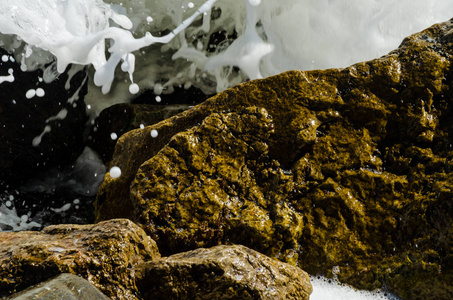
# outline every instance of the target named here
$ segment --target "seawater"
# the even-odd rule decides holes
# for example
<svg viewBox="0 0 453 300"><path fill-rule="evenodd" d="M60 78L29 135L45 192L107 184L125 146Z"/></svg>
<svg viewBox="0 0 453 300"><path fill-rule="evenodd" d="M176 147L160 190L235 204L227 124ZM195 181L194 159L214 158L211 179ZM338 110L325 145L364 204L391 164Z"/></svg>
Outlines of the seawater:
<svg viewBox="0 0 453 300"><path fill-rule="evenodd" d="M130 99L132 95L146 89L153 89L156 95L172 92L174 86L197 87L207 93L214 93L246 80L268 76L292 69L316 69L345 67L356 62L372 59L385 54L399 45L404 37L421 30L435 23L448 20L453 9L453 1L437 0L247 0L128 0L68 0L1 0L0 5L0 46L12 52L25 70L50 67L63 71L68 64L87 65L91 71L90 89L86 99L94 115L107 106ZM363 293L314 276L313 281L314 291L311 299L395 299L392 295ZM16 230L29 229L35 225L26 216L18 217L6 202L0 208L0 223L9 224ZM216 33L224 39L213 49L208 39ZM15 81L11 74L0 79L0 83Z"/></svg>
<svg viewBox="0 0 453 300"><path fill-rule="evenodd" d="M453 9L453 1L433 0L289 0L282 1L266 0L104 0L45 0L32 2L25 0L2 0L0 4L0 45L12 51L26 69L42 68L57 58L55 63L61 72L69 62L91 66L91 84L90 91L86 98L95 114L105 107L132 98L131 93L139 93L145 89L153 89L156 94L172 92L175 86L187 87L194 86L209 94L218 92L243 81L272 75L291 69L319 69L345 67L354 63L382 56L398 46L404 37L421 30L435 23L448 20ZM220 42L214 46L210 41L213 36Z"/></svg>
<svg viewBox="0 0 453 300"><path fill-rule="evenodd" d="M313 287L313 291L310 296L310 300L399 300L399 298L390 293L382 291L369 291L357 290L347 285L341 284L334 280L328 279L324 277L320 276L311 276L310 279Z"/></svg>

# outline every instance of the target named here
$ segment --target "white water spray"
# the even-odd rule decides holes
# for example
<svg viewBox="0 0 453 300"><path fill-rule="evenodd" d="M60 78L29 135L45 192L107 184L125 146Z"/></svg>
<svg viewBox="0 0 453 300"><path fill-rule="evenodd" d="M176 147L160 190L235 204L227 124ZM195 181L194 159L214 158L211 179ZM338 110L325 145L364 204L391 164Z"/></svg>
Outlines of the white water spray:
<svg viewBox="0 0 453 300"><path fill-rule="evenodd" d="M85 99L93 108L94 112L112 104L125 101L144 89L154 89L156 94L172 92L175 86L196 86L208 94L220 91L245 80L269 76L291 69L306 69L345 67L353 63L378 57L397 47L404 37L438 22L448 20L453 9L453 2L441 0L287 0L283 1L265 0L168 0L125 0L45 0L32 2L25 0L5 0L0 3L0 45L12 52L27 70L42 68L56 57L58 71L63 71L69 63L93 66L92 83L102 87L103 94L91 86ZM114 70L119 63L123 72Z"/></svg>

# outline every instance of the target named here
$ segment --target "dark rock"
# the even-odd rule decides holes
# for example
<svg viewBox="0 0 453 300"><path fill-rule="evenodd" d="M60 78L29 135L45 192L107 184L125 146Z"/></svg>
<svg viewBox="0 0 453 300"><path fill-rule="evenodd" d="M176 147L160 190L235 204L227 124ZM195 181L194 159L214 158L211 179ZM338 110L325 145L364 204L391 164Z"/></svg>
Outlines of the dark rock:
<svg viewBox="0 0 453 300"><path fill-rule="evenodd" d="M176 254L160 260L145 263L143 274L139 284L139 288L143 295L144 299L271 299L287 299L308 300L312 291L312 287L307 273L298 268L267 257L255 251L240 245L226 246L221 245L208 249L202 248L188 252Z"/></svg>
<svg viewBox="0 0 453 300"><path fill-rule="evenodd" d="M82 70L74 74L67 72L59 75L58 78L49 83L41 70L30 72L22 72L19 65L5 50L0 49L0 55L2 59L0 63L0 91L0 135L2 139L0 143L0 184L4 187L17 187L37 172L73 162L82 152L84 148L83 136L87 119L83 98L86 93L86 73ZM9 72L12 72L13 82L2 80L9 76ZM32 97L26 93L31 90L37 94ZM45 92L42 96L40 92Z"/></svg>
<svg viewBox="0 0 453 300"><path fill-rule="evenodd" d="M201 103L211 96L206 95L203 91L192 86L187 89L183 87L172 87L170 93L163 93L159 95L154 94L153 90L147 90L133 99L132 100L132 104L167 105L181 104L190 105L195 105Z"/></svg>
<svg viewBox="0 0 453 300"><path fill-rule="evenodd" d="M13 300L25 300L29 299L52 300L91 300L96 299L105 300L110 299L99 291L96 287L91 284L86 280L73 274L64 273L48 281L41 283L22 292L16 294L6 299Z"/></svg>
<svg viewBox="0 0 453 300"><path fill-rule="evenodd" d="M104 162L109 162L112 158L113 151L118 138L125 133L132 130L157 123L188 109L189 105L162 105L140 104L132 104L124 103L111 106L103 110L95 121L90 137L89 145L98 152ZM112 133L115 136L112 138Z"/></svg>
<svg viewBox="0 0 453 300"><path fill-rule="evenodd" d="M190 110L146 128L126 133L117 143L111 164L120 167L123 175L115 179L107 174L97 197L97 220L126 216L142 224L145 231L153 237L166 254L201 246L205 247L225 242L242 243L285 261L296 261L310 273L331 275L334 266L339 279L360 288L374 289L384 284L403 299L451 299L453 295L453 208L451 200L453 196L453 132L452 89L453 21L447 21L406 38L398 49L381 58L340 69L288 72L275 76L242 84L225 91ZM158 130L158 138L151 138L150 130Z"/></svg>
<svg viewBox="0 0 453 300"><path fill-rule="evenodd" d="M94 222L94 209L93 204L97 190L105 174L105 167L100 159L90 148L86 147L84 151L73 164L38 173L25 184L17 189L6 191L0 194L0 212L3 208L3 216L0 216L0 230L23 230L36 229L55 224L89 224ZM22 221L20 216L27 216L27 223Z"/></svg>
<svg viewBox="0 0 453 300"><path fill-rule="evenodd" d="M46 227L40 232L0 232L0 292L0 296L6 296L46 280L61 273L70 273L82 276L106 295L118 299L137 299L138 292L135 283L134 266L149 260L161 258L155 243L139 227L130 221L120 219L103 222L93 225L57 225Z"/></svg>

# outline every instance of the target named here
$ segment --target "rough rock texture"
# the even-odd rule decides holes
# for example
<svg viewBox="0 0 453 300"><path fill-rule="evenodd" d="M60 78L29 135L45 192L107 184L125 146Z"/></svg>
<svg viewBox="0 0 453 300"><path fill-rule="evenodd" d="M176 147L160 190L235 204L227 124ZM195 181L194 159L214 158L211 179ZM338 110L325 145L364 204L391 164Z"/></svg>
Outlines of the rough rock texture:
<svg viewBox="0 0 453 300"><path fill-rule="evenodd" d="M92 299L106 300L110 299L99 291L97 288L84 279L75 275L68 273L64 273L54 278L39 284L19 293L7 298L9 300L31 300L35 299L46 300L56 300L60 299L69 300L94 300Z"/></svg>
<svg viewBox="0 0 453 300"><path fill-rule="evenodd" d="M82 70L76 73L68 72L59 75L58 78L49 83L45 81L50 76L45 76L41 70L30 72L21 71L20 66L6 51L0 48L0 101L0 186L18 186L37 172L73 162L82 152L84 148L83 136L85 125L88 118L85 112L85 104L83 100L86 90L86 73ZM31 90L37 94L27 99L27 94ZM43 89L44 95L37 93L37 89ZM32 146L35 140L37 146ZM12 75L13 80L7 78ZM37 142L41 136L41 142Z"/></svg>
<svg viewBox="0 0 453 300"><path fill-rule="evenodd" d="M112 156L117 139L112 139L111 134L115 133L117 137L131 130L154 124L177 114L189 108L189 105L166 105L134 104L123 103L111 106L103 110L97 118L91 134L89 143L92 148L98 152L104 162L110 161Z"/></svg>
<svg viewBox="0 0 453 300"><path fill-rule="evenodd" d="M213 114L206 118L200 126L178 134L154 157L143 164L140 168L131 189L139 222L158 239L163 252L174 252L174 249L188 249L218 244L234 236L234 243L247 243L250 247L275 255L281 251L283 241L287 249L292 249L297 246L297 240L300 236L303 222L299 215L294 214L281 199L264 197L278 187L272 182L274 167L279 164L265 156L268 147L266 143L273 131L273 121L264 109L250 108L238 113ZM289 222L284 219L293 216L295 222ZM292 229L286 225L295 225Z"/></svg>
<svg viewBox="0 0 453 300"><path fill-rule="evenodd" d="M5 296L46 280L61 273L70 273L78 275L86 279L109 297L114 297L118 299L136 299L137 293L135 282L135 276L132 268L137 264L161 257L154 242L140 228L129 220L120 219L103 222L93 225L57 225L46 227L42 232L0 232L0 296Z"/></svg>
<svg viewBox="0 0 453 300"><path fill-rule="evenodd" d="M271 300L286 299L308 300L312 291L312 287L307 273L296 267L272 259L246 247L238 245L226 246L221 245L208 249L202 248L188 252L176 254L160 260L146 263L144 267L143 276L139 286L145 299L201 299L267 299Z"/></svg>
<svg viewBox="0 0 453 300"><path fill-rule="evenodd" d="M97 196L97 220L115 217L129 217L142 224L145 231L154 238L165 254L201 246L205 247L226 242L241 243L285 261L298 262L307 272L330 274L333 267L339 271L338 278L360 288L375 288L385 284L404 299L451 299L453 295L453 148L452 73L451 68L453 49L453 21L448 21L406 38L398 49L379 59L356 64L348 68L310 71L293 71L236 86L179 115L144 129L128 132L119 139L111 164L121 167L122 176L115 180L107 174ZM159 131L158 139L149 136L152 129Z"/></svg>

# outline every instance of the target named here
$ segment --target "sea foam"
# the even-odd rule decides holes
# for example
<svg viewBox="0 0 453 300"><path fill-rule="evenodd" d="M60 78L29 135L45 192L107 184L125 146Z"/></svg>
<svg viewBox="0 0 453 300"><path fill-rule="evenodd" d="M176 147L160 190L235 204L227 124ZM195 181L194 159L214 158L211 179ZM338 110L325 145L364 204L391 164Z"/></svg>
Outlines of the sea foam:
<svg viewBox="0 0 453 300"><path fill-rule="evenodd" d="M175 86L189 87L196 86L208 94L218 92L243 81L272 75L291 69L309 69L345 67L353 63L378 57L397 47L404 37L435 23L448 20L453 9L453 2L440 0L287 0L283 1L265 0L170 0L131 0L127 1L115 0L45 0L32 2L25 0L5 0L0 3L0 44L14 53L25 69L46 68L56 57L57 69L61 73L70 63L92 66L92 85L102 86L101 90L91 88L86 98L89 104L100 109L117 102L123 102L144 89L154 89L156 94L172 92ZM8 77L1 80L12 80Z"/></svg>

